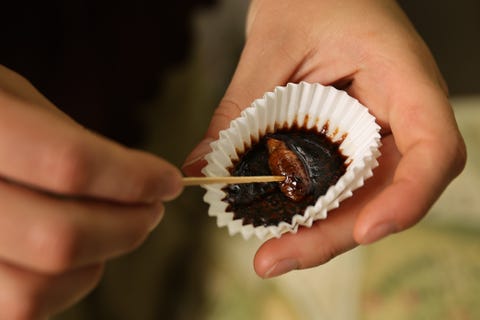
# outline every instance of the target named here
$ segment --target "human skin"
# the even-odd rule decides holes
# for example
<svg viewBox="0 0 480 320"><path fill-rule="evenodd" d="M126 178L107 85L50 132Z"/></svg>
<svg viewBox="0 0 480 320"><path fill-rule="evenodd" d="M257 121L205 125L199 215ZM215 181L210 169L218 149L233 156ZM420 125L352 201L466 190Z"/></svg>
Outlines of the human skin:
<svg viewBox="0 0 480 320"><path fill-rule="evenodd" d="M246 42L236 70L223 98L214 113L204 139L187 158L183 170L190 175L198 175L205 164L203 157L210 150L209 143L218 137L218 132L228 127L230 122L255 99L279 85L303 81L332 85L345 90L369 108L382 128L382 143L380 165L363 188L358 190L325 220L316 222L311 228L302 228L296 233L269 240L260 246L254 258L254 266L258 275L266 278L280 275L294 269L303 269L320 265L360 244L370 244L390 234L407 229L421 220L446 187L463 169L466 159L466 149L449 103L447 87L428 48L397 3L390 0L252 0L246 24Z"/></svg>
<svg viewBox="0 0 480 320"><path fill-rule="evenodd" d="M139 246L162 218L164 209L163 202L175 198L182 190L181 175L178 169L161 159L141 151L126 148L93 133L82 127L60 111L34 88L25 78L0 65L0 302L0 319L45 319L75 303L88 293L99 281L104 265L108 260L129 252Z"/></svg>

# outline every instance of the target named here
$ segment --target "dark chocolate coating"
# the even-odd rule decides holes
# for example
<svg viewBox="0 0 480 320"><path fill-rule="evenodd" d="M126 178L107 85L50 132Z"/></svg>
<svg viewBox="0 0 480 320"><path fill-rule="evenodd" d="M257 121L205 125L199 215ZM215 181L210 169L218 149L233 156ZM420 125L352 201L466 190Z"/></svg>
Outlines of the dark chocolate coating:
<svg viewBox="0 0 480 320"><path fill-rule="evenodd" d="M228 185L223 189L226 193L224 200L229 204L227 210L234 213L234 219L242 219L244 225L252 224L256 226L262 226L277 225L282 221L290 223L294 215L303 214L306 207L314 204L319 197L327 192L328 188L336 183L346 170L346 158L339 150L340 142L333 142L324 134L316 131L299 128L283 129L264 136L248 150L242 154L230 170L231 175L238 176L271 175L272 173L269 167L269 155L266 142L268 138L273 138L284 142L286 146L296 154L299 160L303 163L309 177L311 186L310 191L300 201L294 201L286 196L280 189L280 184L275 182L267 183L237 184Z"/></svg>

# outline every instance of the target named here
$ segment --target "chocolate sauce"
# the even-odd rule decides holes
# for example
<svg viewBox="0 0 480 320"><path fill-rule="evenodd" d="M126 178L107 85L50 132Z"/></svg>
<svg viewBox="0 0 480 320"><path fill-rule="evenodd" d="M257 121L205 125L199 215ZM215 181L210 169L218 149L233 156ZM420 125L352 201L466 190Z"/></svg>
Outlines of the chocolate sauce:
<svg viewBox="0 0 480 320"><path fill-rule="evenodd" d="M266 183L236 184L228 185L222 189L227 195L223 200L228 203L227 211L234 213L234 219L242 219L244 225L252 224L256 226L262 226L277 225L283 221L290 223L293 216L297 214L302 214L309 205L313 205L320 196L326 193L329 187L335 184L345 172L347 166L346 161L347 157L340 152L339 147L341 141L333 142L322 132L300 128L281 129L273 133L265 135L248 150L239 156L239 160L234 163L230 170L231 175L238 176L272 175L269 165L269 154L267 146L267 140L272 138L283 142L287 148L294 152L303 165L309 178L309 189L307 193L295 201L283 193L280 184L275 182Z"/></svg>

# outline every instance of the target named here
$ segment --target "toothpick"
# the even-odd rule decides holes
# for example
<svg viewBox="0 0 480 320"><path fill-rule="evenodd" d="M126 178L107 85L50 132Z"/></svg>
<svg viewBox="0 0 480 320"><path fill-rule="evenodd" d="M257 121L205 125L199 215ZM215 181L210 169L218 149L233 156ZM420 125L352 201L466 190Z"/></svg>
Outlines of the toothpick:
<svg viewBox="0 0 480 320"><path fill-rule="evenodd" d="M285 180L285 176L226 176L222 177L184 177L183 182L184 186L192 186L208 184L239 184L250 183L273 182L280 182Z"/></svg>

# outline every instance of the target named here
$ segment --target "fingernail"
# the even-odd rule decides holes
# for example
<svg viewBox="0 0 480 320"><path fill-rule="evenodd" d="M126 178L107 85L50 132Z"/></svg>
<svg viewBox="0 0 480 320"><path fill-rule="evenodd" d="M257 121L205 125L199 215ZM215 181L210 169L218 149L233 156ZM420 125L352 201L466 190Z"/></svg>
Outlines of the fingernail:
<svg viewBox="0 0 480 320"><path fill-rule="evenodd" d="M181 178L182 176L179 171L170 171L164 173L164 181L161 186L162 190L161 195L161 199L164 201L171 201L179 196L183 189L183 184Z"/></svg>
<svg viewBox="0 0 480 320"><path fill-rule="evenodd" d="M279 276L283 274L287 273L293 270L298 269L299 265L297 261L292 259L286 259L280 261L275 264L264 274L264 278L269 278Z"/></svg>
<svg viewBox="0 0 480 320"><path fill-rule="evenodd" d="M363 237L362 241L360 242L363 244L368 244L376 241L387 236L388 235L395 232L397 230L396 229L395 225L389 222L384 222L373 226L368 229Z"/></svg>
<svg viewBox="0 0 480 320"><path fill-rule="evenodd" d="M162 203L158 203L156 206L156 211L153 216L152 222L149 227L149 232L152 232L158 225L162 220L164 216L165 212L165 208L163 204Z"/></svg>

